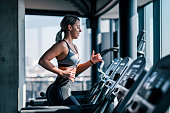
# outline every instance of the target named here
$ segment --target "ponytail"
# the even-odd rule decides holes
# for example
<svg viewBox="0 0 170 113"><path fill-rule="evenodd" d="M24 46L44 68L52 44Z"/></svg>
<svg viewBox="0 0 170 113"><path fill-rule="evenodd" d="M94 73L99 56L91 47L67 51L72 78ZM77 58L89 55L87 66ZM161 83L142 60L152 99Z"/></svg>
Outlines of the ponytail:
<svg viewBox="0 0 170 113"><path fill-rule="evenodd" d="M62 40L62 34L63 30L62 29L57 33L56 37L56 41L55 39L56 43L57 43Z"/></svg>

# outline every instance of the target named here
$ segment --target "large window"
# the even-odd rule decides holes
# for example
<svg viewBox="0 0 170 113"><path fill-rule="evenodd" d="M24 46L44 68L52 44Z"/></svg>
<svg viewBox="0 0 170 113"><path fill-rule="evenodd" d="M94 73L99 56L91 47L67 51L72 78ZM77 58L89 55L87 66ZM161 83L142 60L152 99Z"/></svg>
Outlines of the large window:
<svg viewBox="0 0 170 113"><path fill-rule="evenodd" d="M162 39L161 50L162 48L161 53L162 51L161 55L163 55L160 57L163 57L169 54L170 54L170 32L169 34L170 26L170 20L169 22L170 14L170 6L169 8L170 4L170 0L162 0Z"/></svg>
<svg viewBox="0 0 170 113"><path fill-rule="evenodd" d="M39 59L45 51L51 47L55 42L56 33L60 30L60 23L63 17L45 16L26 15L25 18L25 33L26 53L26 80L27 90L26 88L27 94L27 99L32 98L38 97L40 93L41 92L45 92L47 88L55 79L57 75L44 69L40 66L38 65L38 61ZM79 39L73 41L78 47L79 52L81 59L81 63L82 63L89 60L91 55L91 45L90 30L86 29L86 19L84 18L80 18L82 31L80 35ZM74 86L72 90L85 90L90 89L91 84L90 83L91 79L90 74L91 76L91 70L90 68L78 76L75 81L75 88ZM56 66L57 66L57 60L54 58L51 62Z"/></svg>
<svg viewBox="0 0 170 113"><path fill-rule="evenodd" d="M103 50L108 49L114 46L114 40L116 37L117 40L117 34L116 35L115 37L116 29L116 20L112 19L100 19L100 25L101 41L101 51L105 51ZM114 56L113 51L111 53L111 51L109 52L103 56L104 65L103 68L104 73L108 68L108 67L113 60Z"/></svg>
<svg viewBox="0 0 170 113"><path fill-rule="evenodd" d="M109 19L100 19L100 26L101 40L101 46L100 44L101 48L101 51L105 51L103 50L108 49L110 48L110 29L109 25L110 25ZM103 58L104 65L102 69L104 72L108 69L107 68L111 61L110 60L110 53L108 53L104 56L102 56Z"/></svg>
<svg viewBox="0 0 170 113"><path fill-rule="evenodd" d="M144 12L145 16L145 34L146 44L145 55L151 62L152 65L153 63L153 3L148 4L145 8L145 14Z"/></svg>

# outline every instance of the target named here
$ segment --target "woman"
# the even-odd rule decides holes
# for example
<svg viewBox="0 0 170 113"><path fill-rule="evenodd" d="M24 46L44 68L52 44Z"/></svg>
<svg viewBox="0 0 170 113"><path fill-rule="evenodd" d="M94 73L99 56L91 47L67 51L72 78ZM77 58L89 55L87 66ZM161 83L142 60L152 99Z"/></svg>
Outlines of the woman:
<svg viewBox="0 0 170 113"><path fill-rule="evenodd" d="M39 61L39 65L40 65L46 69L58 75L54 83L51 84L47 89L46 94L49 105L79 105L78 101L71 95L71 88L73 84L76 75L82 72L92 65L103 60L100 54L98 54L94 55L94 50L93 52L90 60L85 63L81 64L79 64L80 61L77 47L76 45L72 43L73 39L78 39L78 37L81 31L80 26L80 19L77 17L73 15L66 15L60 23L61 29L57 34L56 38L56 42L51 48L46 51L40 59ZM58 68L56 67L49 61L55 58L58 60ZM62 32L64 32L64 37L62 40Z"/></svg>

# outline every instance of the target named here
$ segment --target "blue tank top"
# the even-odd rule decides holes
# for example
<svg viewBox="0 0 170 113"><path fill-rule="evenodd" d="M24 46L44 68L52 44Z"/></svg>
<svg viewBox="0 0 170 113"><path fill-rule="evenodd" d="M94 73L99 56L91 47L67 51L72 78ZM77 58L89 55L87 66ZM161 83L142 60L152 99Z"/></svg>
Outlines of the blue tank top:
<svg viewBox="0 0 170 113"><path fill-rule="evenodd" d="M62 41L65 41L68 47L69 51L67 55L64 59L60 60L58 60L58 67L77 67L77 64L80 62L79 55L72 51L68 43L64 40Z"/></svg>

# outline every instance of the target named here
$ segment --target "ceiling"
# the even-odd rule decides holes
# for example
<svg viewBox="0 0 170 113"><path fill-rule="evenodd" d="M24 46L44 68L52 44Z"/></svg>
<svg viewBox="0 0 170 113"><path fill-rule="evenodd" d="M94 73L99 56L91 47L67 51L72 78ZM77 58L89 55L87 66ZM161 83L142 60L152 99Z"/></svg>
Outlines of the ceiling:
<svg viewBox="0 0 170 113"><path fill-rule="evenodd" d="M66 14L74 14L78 16L85 17L89 17L92 15L99 16L102 18L115 18L115 19L119 18L119 5L118 0L25 0L25 2L26 14L30 14L45 15L53 15L62 16ZM153 1L154 0L138 0L137 3L138 7L141 7Z"/></svg>

